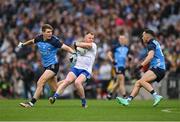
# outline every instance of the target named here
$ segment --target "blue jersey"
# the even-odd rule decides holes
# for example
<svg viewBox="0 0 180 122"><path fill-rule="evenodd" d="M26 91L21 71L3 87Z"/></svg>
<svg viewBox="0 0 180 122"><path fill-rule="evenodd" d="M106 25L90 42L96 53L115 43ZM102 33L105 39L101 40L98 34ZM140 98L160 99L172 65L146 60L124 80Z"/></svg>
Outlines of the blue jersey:
<svg viewBox="0 0 180 122"><path fill-rule="evenodd" d="M113 51L114 59L117 64L116 67L124 67L125 69L126 64L126 60L129 50L127 46L125 46L118 44L118 45L114 47L112 51Z"/></svg>
<svg viewBox="0 0 180 122"><path fill-rule="evenodd" d="M165 70L166 68L165 63L165 59L159 43L154 39L153 39L149 41L147 45L147 47L148 51L153 50L154 52L154 56L150 63L150 68L153 68L151 67L156 68L158 67Z"/></svg>
<svg viewBox="0 0 180 122"><path fill-rule="evenodd" d="M57 39L57 37L53 35L51 38L52 39L45 40L43 39L43 35L38 35L34 40L34 44L35 42L40 52L41 56L42 63L44 67L47 67L54 64L58 63L57 54L58 48L62 48L61 47L63 43L61 42L60 41L58 37Z"/></svg>

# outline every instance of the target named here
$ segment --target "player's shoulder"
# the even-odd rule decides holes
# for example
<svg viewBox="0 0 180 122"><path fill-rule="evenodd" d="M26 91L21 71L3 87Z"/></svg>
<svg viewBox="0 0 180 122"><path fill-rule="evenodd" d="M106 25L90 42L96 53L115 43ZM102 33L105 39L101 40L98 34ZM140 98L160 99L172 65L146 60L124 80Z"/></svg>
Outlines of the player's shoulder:
<svg viewBox="0 0 180 122"><path fill-rule="evenodd" d="M94 42L92 42L92 45L96 46L98 45Z"/></svg>
<svg viewBox="0 0 180 122"><path fill-rule="evenodd" d="M112 49L120 48L122 46L118 43L116 43L112 45Z"/></svg>
<svg viewBox="0 0 180 122"><path fill-rule="evenodd" d="M50 44L54 45L60 41L60 40L57 36L53 35L52 35L51 39L47 42L52 43Z"/></svg>
<svg viewBox="0 0 180 122"><path fill-rule="evenodd" d="M156 41L157 42L155 39L151 39L147 44L147 46L151 45L155 45Z"/></svg>
<svg viewBox="0 0 180 122"><path fill-rule="evenodd" d="M35 36L34 41L35 43L43 40L43 35L41 34L39 34Z"/></svg>
<svg viewBox="0 0 180 122"><path fill-rule="evenodd" d="M59 41L60 39L56 36L54 35L53 34L51 39L55 41Z"/></svg>
<svg viewBox="0 0 180 122"><path fill-rule="evenodd" d="M44 36L42 34L38 34L34 37L37 38L42 38Z"/></svg>
<svg viewBox="0 0 180 122"><path fill-rule="evenodd" d="M147 43L150 44L154 44L159 43L156 39L152 39Z"/></svg>
<svg viewBox="0 0 180 122"><path fill-rule="evenodd" d="M92 48L97 48L97 44L93 42L92 43Z"/></svg>
<svg viewBox="0 0 180 122"><path fill-rule="evenodd" d="M128 49L129 49L129 46L128 45L124 45L125 48Z"/></svg>
<svg viewBox="0 0 180 122"><path fill-rule="evenodd" d="M156 49L156 47L157 41L155 39L151 39L147 44L147 48L148 50L152 50Z"/></svg>
<svg viewBox="0 0 180 122"><path fill-rule="evenodd" d="M53 35L52 34L51 40L47 42L49 43L55 47L57 48L61 48L63 44L62 40L61 42L60 40L57 36Z"/></svg>
<svg viewBox="0 0 180 122"><path fill-rule="evenodd" d="M97 44L93 42L92 41L92 46L90 50L96 52L97 50Z"/></svg>

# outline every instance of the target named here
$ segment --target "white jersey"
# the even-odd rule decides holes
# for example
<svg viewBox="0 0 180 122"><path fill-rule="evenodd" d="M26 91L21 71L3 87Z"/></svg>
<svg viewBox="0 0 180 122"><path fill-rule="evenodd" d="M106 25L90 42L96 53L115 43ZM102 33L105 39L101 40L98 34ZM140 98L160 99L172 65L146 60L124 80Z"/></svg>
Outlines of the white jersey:
<svg viewBox="0 0 180 122"><path fill-rule="evenodd" d="M74 67L79 69L83 69L87 71L91 74L92 70L96 55L97 49L97 47L95 43L92 43L92 48L91 49L87 49L87 52L83 55L78 54L77 56L77 60L75 66Z"/></svg>

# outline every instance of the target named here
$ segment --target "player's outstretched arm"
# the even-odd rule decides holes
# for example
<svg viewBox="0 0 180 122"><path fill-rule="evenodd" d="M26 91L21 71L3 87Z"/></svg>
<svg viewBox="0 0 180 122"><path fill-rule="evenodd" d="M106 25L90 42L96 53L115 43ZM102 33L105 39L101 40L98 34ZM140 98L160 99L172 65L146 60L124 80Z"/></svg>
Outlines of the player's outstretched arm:
<svg viewBox="0 0 180 122"><path fill-rule="evenodd" d="M90 49L92 48L92 43L82 42L76 42L75 41L74 46L83 48Z"/></svg>
<svg viewBox="0 0 180 122"><path fill-rule="evenodd" d="M70 47L65 44L63 44L61 48L64 50L65 50L70 53L72 54L76 52Z"/></svg>
<svg viewBox="0 0 180 122"><path fill-rule="evenodd" d="M30 39L32 40L29 40L23 43L21 42L19 42L18 47L21 48L25 46L30 45L34 43L34 39Z"/></svg>

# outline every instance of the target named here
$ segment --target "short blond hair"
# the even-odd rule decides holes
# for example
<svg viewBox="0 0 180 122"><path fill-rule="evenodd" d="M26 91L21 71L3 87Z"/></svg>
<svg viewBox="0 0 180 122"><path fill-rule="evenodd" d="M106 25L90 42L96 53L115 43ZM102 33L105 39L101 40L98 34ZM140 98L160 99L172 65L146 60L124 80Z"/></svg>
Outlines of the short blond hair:
<svg viewBox="0 0 180 122"><path fill-rule="evenodd" d="M87 32L86 35L90 34L93 35L95 34L91 32Z"/></svg>

